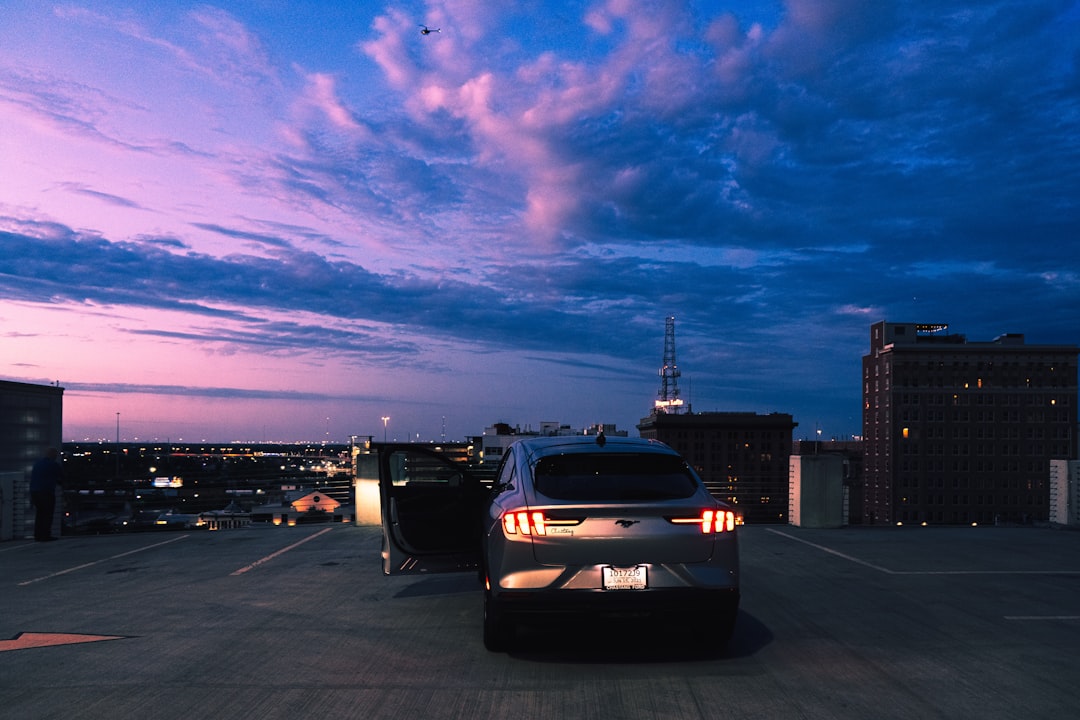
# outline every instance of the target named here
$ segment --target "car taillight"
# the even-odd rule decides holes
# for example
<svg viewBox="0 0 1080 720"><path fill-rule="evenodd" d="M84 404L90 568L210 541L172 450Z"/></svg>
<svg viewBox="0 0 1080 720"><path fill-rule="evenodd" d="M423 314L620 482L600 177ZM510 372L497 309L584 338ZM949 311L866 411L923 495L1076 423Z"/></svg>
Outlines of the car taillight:
<svg viewBox="0 0 1080 720"><path fill-rule="evenodd" d="M530 512L525 510L507 511L503 516L503 523L504 529L507 534L535 535L542 536L546 535L546 526L543 512L537 511Z"/></svg>
<svg viewBox="0 0 1080 720"><path fill-rule="evenodd" d="M705 509L699 517L670 518L671 522L677 524L700 524L702 534L721 533L734 531L736 526L736 514L732 511Z"/></svg>

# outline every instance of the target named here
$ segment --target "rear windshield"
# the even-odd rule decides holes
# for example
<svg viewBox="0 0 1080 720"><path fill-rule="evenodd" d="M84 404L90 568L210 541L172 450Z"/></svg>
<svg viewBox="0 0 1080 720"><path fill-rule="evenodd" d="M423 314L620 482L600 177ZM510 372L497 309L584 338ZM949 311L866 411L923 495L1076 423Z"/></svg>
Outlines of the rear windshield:
<svg viewBox="0 0 1080 720"><path fill-rule="evenodd" d="M699 485L683 459L677 456L651 453L595 454L568 454L541 458L534 467L534 486L536 491L552 499L583 501L642 501L686 498L694 494Z"/></svg>

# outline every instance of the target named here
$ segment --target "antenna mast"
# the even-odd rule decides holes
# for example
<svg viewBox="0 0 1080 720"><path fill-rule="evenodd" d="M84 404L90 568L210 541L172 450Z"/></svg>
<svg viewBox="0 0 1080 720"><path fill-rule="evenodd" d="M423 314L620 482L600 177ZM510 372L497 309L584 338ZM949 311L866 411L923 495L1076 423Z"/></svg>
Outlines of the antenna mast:
<svg viewBox="0 0 1080 720"><path fill-rule="evenodd" d="M668 316L665 321L665 333L663 365L659 371L661 378L661 384L658 394L658 398L655 402L654 413L677 414L684 410L683 402L680 398L677 379L681 374L676 363L675 338L675 316Z"/></svg>

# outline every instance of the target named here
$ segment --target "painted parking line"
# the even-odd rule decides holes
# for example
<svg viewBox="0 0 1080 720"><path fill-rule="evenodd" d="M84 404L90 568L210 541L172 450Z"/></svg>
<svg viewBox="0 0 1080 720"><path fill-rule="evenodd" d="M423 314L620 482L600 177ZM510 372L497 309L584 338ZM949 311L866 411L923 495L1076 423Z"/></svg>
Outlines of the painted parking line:
<svg viewBox="0 0 1080 720"><path fill-rule="evenodd" d="M5 542L0 545L0 553L8 552L32 547L36 547L37 543L33 541L20 540L15 542Z"/></svg>
<svg viewBox="0 0 1080 720"><path fill-rule="evenodd" d="M127 556L138 553L178 541L188 537L186 534L181 536L157 543L132 550L91 562L69 568L36 578L18 583L18 586L25 586L53 578Z"/></svg>
<svg viewBox="0 0 1080 720"><path fill-rule="evenodd" d="M125 636L98 635L63 633L45 633L23 632L8 640L0 640L0 652L43 647L88 643L119 639L125 639Z"/></svg>
<svg viewBox="0 0 1080 720"><path fill-rule="evenodd" d="M1043 569L1041 570L963 570L941 571L895 571L894 574L903 575L1080 575L1080 570L1055 570Z"/></svg>
<svg viewBox="0 0 1080 720"><path fill-rule="evenodd" d="M827 553L840 557L844 559L870 568L886 574L898 574L897 572L854 557L837 551L827 547L771 528L767 528L768 532L805 544Z"/></svg>
<svg viewBox="0 0 1080 720"><path fill-rule="evenodd" d="M988 570L904 571L894 570L862 560L853 556L837 551L827 547L772 528L765 528L769 532L796 541L857 564L865 566L885 574L911 576L915 575L930 576L994 575L1080 575L1080 570L1065 569L1051 570Z"/></svg>
<svg viewBox="0 0 1080 720"><path fill-rule="evenodd" d="M273 559L291 550L332 530L332 528L326 528L318 532L260 559L249 565L232 572L229 576L236 576L241 575L255 568L260 565Z"/></svg>

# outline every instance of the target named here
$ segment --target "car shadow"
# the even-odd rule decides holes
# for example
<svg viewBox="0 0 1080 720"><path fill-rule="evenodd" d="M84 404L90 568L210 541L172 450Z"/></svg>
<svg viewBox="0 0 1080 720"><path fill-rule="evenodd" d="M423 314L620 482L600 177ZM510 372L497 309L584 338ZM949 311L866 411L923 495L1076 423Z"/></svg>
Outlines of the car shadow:
<svg viewBox="0 0 1080 720"><path fill-rule="evenodd" d="M597 617L548 619L520 625L507 654L516 659L547 663L628 664L722 661L750 657L772 642L773 634L760 620L744 610L740 610L732 637L725 646L712 646L701 642L701 629L708 618L701 618L701 624L673 624L666 622L653 622L651 618L617 618Z"/></svg>
<svg viewBox="0 0 1080 720"><path fill-rule="evenodd" d="M557 615L521 623L506 655L516 659L548 663L635 664L734 660L754 655L773 641L772 631L750 612L740 609L731 639L722 647L704 645L700 640L707 617L691 623L676 624L640 615L614 616L591 616ZM460 573L425 577L404 587L394 594L394 598L409 598L475 594L478 626L480 622L480 586L476 574Z"/></svg>
<svg viewBox="0 0 1080 720"><path fill-rule="evenodd" d="M394 594L394 598L424 597L467 593L474 592L478 593L477 607L479 607L479 594L482 589L476 571L441 575L424 578L416 582L411 583Z"/></svg>

